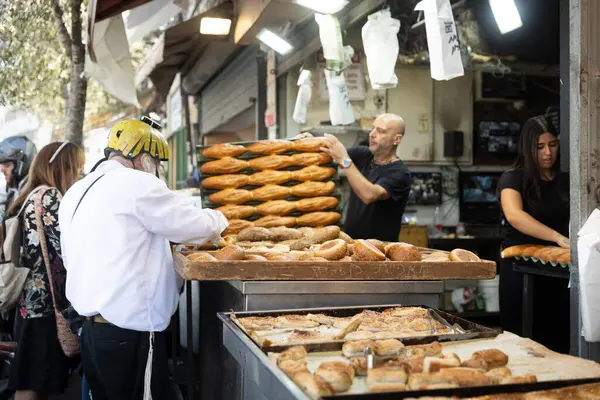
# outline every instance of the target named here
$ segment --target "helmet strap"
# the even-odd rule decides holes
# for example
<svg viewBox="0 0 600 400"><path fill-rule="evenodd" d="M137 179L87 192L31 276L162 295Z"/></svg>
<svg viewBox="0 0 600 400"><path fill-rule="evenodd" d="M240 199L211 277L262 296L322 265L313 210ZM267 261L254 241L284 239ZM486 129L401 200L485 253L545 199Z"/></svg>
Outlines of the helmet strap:
<svg viewBox="0 0 600 400"><path fill-rule="evenodd" d="M102 163L108 160L107 159L106 157L102 159L97 162L91 170L90 172L94 172L97 167Z"/></svg>

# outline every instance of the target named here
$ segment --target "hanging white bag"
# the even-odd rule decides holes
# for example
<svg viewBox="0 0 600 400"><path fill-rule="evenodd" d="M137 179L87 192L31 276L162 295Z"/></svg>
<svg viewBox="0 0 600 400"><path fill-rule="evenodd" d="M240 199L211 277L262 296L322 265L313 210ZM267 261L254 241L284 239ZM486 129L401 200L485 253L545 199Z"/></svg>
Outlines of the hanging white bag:
<svg viewBox="0 0 600 400"><path fill-rule="evenodd" d="M580 306L583 330L583 335L586 341L591 342L600 342L600 210L594 210L578 233L578 242L577 240L580 291Z"/></svg>
<svg viewBox="0 0 600 400"><path fill-rule="evenodd" d="M299 89L293 113L293 120L298 124L306 124L307 108L312 96L312 73L308 70L302 70L299 78L297 84L299 87Z"/></svg>
<svg viewBox="0 0 600 400"><path fill-rule="evenodd" d="M349 94L346 82L345 75L341 72L325 69L324 73L326 80L329 96L329 106L331 125L347 125L355 122L353 110L350 101ZM354 51L350 45L344 48L344 59L341 65L343 70L351 64Z"/></svg>
<svg viewBox="0 0 600 400"><path fill-rule="evenodd" d="M423 11L425 19L426 31L429 52L431 73L431 77L436 80L448 80L465 75L464 71L457 31L455 25L451 4L449 0L422 0L415 7L415 11Z"/></svg>
<svg viewBox="0 0 600 400"><path fill-rule="evenodd" d="M369 76L372 88L376 90L395 88L398 82L395 72L395 68L399 52L399 47L397 34L400 28L400 21L391 17L391 11L386 9L374 13L368 16L368 20L362 29L362 35L363 45L367 60L367 64Z"/></svg>
<svg viewBox="0 0 600 400"><path fill-rule="evenodd" d="M326 69L334 70L338 72L343 70L344 58L344 49L340 25L336 15L327 15L315 13L315 19L319 27L319 35L323 51L323 55L326 60Z"/></svg>

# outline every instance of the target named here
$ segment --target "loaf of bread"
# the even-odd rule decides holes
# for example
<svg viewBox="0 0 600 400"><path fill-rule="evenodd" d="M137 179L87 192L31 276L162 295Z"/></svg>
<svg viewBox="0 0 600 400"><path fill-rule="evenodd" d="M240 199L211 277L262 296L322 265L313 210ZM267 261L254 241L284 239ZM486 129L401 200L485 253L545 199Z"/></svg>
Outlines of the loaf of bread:
<svg viewBox="0 0 600 400"><path fill-rule="evenodd" d="M221 159L213 161L207 162L201 166L200 171L206 174L230 174L238 172L248 168L249 164L247 161L239 160L235 158L226 157Z"/></svg>
<svg viewBox="0 0 600 400"><path fill-rule="evenodd" d="M322 147L324 147L325 142L324 138L309 138L297 140L293 142L293 150L301 152L319 152Z"/></svg>
<svg viewBox="0 0 600 400"><path fill-rule="evenodd" d="M292 179L299 181L321 181L326 180L332 177L335 173L335 169L328 167L324 167L316 165L312 165L292 172Z"/></svg>
<svg viewBox="0 0 600 400"><path fill-rule="evenodd" d="M252 200L252 192L242 189L225 189L220 191L209 196L210 201L216 204L232 204L236 205L245 203Z"/></svg>
<svg viewBox="0 0 600 400"><path fill-rule="evenodd" d="M228 220L237 219L243 219L247 218L251 216L256 212L255 207L251 206L241 205L234 205L230 204L228 205L222 206L216 209L217 211L221 211Z"/></svg>
<svg viewBox="0 0 600 400"><path fill-rule="evenodd" d="M392 243L385 246L384 250L386 257L392 261L396 261L415 262L421 261L421 254L420 250L416 247L412 245L403 243Z"/></svg>
<svg viewBox="0 0 600 400"><path fill-rule="evenodd" d="M550 261L556 260L558 257L564 254L565 250L564 248L553 246L548 246L546 247L541 247L535 251L532 257L539 259L539 260Z"/></svg>
<svg viewBox="0 0 600 400"><path fill-rule="evenodd" d="M325 196L331 194L335 189L335 183L331 181L325 182L308 181L291 187L291 194L295 196L302 197L308 197Z"/></svg>
<svg viewBox="0 0 600 400"><path fill-rule="evenodd" d="M334 224L340 220L341 216L338 212L313 212L312 213L308 213L298 217L298 225L304 226L315 227L320 227Z"/></svg>
<svg viewBox="0 0 600 400"><path fill-rule="evenodd" d="M304 212L322 211L336 208L339 204L339 200L334 197L312 197L298 200L297 205L297 210Z"/></svg>
<svg viewBox="0 0 600 400"><path fill-rule="evenodd" d="M249 145L248 150L256 154L263 154L267 155L278 154L289 151L293 148L293 143L289 141L283 140L264 140Z"/></svg>
<svg viewBox="0 0 600 400"><path fill-rule="evenodd" d="M222 234L222 236L232 235L236 235L241 231L254 225L253 222L252 222L245 220L239 219L241 220L230 220L228 221L229 225L228 226Z"/></svg>
<svg viewBox="0 0 600 400"><path fill-rule="evenodd" d="M282 200L275 200L271 201L268 201L257 206L256 209L257 213L264 215L269 215L284 216L289 214L297 209L297 202Z"/></svg>
<svg viewBox="0 0 600 400"><path fill-rule="evenodd" d="M241 145L234 145L230 143L224 143L222 144L217 144L210 147L206 148L202 151L202 156L209 158L214 158L235 157L239 156L245 153L248 149Z"/></svg>
<svg viewBox="0 0 600 400"><path fill-rule="evenodd" d="M271 200L280 199L287 196L291 194L291 191L289 187L280 186L278 185L265 185L265 186L252 190L252 195L254 200L263 201L267 201Z"/></svg>
<svg viewBox="0 0 600 400"><path fill-rule="evenodd" d="M291 156L273 155L256 158L249 161L249 166L254 169L259 170L276 170L288 167L294 165L293 160Z"/></svg>
<svg viewBox="0 0 600 400"><path fill-rule="evenodd" d="M265 170L253 174L249 176L248 184L255 186L260 186L270 184L275 184L277 185L285 183L292 180L292 171Z"/></svg>
<svg viewBox="0 0 600 400"><path fill-rule="evenodd" d="M278 227L282 226L287 227L293 227L296 223L296 217L270 216L265 216L254 221L254 226L268 228Z"/></svg>
<svg viewBox="0 0 600 400"><path fill-rule="evenodd" d="M202 186L207 189L221 189L236 188L248 185L249 179L248 175L238 174L226 174L224 175L212 176L204 179L201 183Z"/></svg>
<svg viewBox="0 0 600 400"><path fill-rule="evenodd" d="M328 154L320 152L321 153L303 153L295 154L291 156L292 165L300 166L304 166L319 165L330 163L332 159Z"/></svg>

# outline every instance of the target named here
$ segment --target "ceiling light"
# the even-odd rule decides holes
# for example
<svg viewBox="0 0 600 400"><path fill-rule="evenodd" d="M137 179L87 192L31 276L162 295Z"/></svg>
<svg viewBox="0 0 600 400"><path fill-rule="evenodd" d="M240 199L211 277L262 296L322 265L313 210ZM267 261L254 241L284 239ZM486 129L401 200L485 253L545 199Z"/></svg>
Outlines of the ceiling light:
<svg viewBox="0 0 600 400"><path fill-rule="evenodd" d="M522 21L518 10L514 0L489 0L489 4L501 34L505 34L521 27L522 25Z"/></svg>
<svg viewBox="0 0 600 400"><path fill-rule="evenodd" d="M293 46L286 41L282 38L278 36L271 31L267 29L262 29L257 36L260 41L274 50L279 54L284 55L288 53L293 50Z"/></svg>
<svg viewBox="0 0 600 400"><path fill-rule="evenodd" d="M348 0L295 0L296 3L303 6L311 9L319 13L326 14L332 14L336 13L340 11L348 4Z"/></svg>
<svg viewBox="0 0 600 400"><path fill-rule="evenodd" d="M200 33L207 35L228 35L230 31L232 22L231 19L221 18L205 17L200 20Z"/></svg>

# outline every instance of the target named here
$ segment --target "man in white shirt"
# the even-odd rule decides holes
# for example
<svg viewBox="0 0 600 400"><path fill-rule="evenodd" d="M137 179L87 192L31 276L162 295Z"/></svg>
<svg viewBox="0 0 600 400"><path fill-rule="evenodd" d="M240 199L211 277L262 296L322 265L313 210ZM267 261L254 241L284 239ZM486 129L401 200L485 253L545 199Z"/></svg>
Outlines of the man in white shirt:
<svg viewBox="0 0 600 400"><path fill-rule="evenodd" d="M169 242L203 243L217 240L228 223L219 211L196 208L189 199L172 192L158 177L159 162L169 159L169 145L158 131L145 122L130 120L118 123L111 130L105 155L108 160L98 165L96 169L72 187L64 196L59 211L63 260L67 271L66 295L75 310L84 318L81 336L83 369L95 400L143 399L149 394L150 380L153 400L171 399L165 342L162 335L177 307L179 295Z"/></svg>

